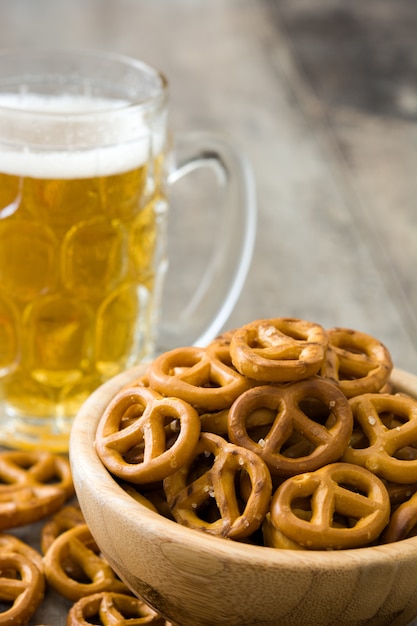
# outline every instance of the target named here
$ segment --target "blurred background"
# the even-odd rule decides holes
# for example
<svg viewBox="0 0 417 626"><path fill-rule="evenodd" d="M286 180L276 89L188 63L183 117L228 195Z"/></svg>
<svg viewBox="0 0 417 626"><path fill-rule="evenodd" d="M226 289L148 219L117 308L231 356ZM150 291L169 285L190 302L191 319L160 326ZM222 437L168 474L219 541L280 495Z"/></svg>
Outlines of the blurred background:
<svg viewBox="0 0 417 626"><path fill-rule="evenodd" d="M415 0L238 0L0 0L0 39L3 48L41 43L109 50L139 57L163 70L170 82L172 127L176 132L198 129L224 131L251 161L256 184L259 218L253 261L241 298L226 327L232 328L261 317L296 316L330 326L345 326L373 334L387 345L397 366L417 372L417 101L416 80L417 16ZM191 222L187 215L187 189L173 192L171 220L175 243L168 297L181 297L181 281L174 280L199 252L199 242L182 247L181 234ZM204 197L193 198L191 210L204 206Z"/></svg>

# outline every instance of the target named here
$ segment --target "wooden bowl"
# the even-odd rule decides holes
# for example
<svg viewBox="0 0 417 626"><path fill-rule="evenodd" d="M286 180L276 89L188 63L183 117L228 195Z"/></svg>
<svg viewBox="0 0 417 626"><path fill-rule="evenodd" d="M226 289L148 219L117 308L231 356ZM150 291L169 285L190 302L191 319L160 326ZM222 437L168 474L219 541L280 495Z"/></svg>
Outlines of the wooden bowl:
<svg viewBox="0 0 417 626"><path fill-rule="evenodd" d="M101 463L94 449L94 440L97 424L105 407L121 387L141 374L143 369L139 367L119 375L101 387L87 400L75 420L70 439L70 455L75 486L81 507L95 540L113 568L130 588L169 620L181 626L351 626L368 624L397 626L409 624L417 614L417 537L382 546L338 551L303 551L283 550L243 544L211 536L182 526L155 513L138 503L118 485ZM396 389L417 396L417 377L395 369L393 379Z"/></svg>

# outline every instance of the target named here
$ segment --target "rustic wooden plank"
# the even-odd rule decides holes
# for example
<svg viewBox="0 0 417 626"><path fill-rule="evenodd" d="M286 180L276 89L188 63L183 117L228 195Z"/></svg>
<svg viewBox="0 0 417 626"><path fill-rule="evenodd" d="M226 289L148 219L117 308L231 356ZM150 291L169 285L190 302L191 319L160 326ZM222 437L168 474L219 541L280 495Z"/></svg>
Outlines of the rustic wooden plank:
<svg viewBox="0 0 417 626"><path fill-rule="evenodd" d="M277 27L285 36L302 89L310 116L314 119L332 155L339 179L340 188L344 188L355 223L370 247L373 259L413 346L417 346L417 213L416 208L417 172L417 99L415 88L417 16L414 3L409 1L368 3L354 1L347 3L321 1L310 3L302 1L271 0L267 3Z"/></svg>

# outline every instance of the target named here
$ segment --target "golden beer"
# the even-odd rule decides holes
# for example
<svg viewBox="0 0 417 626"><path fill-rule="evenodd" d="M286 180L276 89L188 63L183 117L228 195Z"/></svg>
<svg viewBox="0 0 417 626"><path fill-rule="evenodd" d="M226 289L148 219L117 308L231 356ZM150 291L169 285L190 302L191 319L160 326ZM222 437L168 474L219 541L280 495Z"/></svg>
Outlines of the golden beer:
<svg viewBox="0 0 417 626"><path fill-rule="evenodd" d="M6 151L0 154L0 383L3 429L7 436L5 443L13 443L13 428L7 429L7 423L24 416L27 443L40 439L39 428L45 428L45 439L50 436L51 420L58 423L64 440L56 443L56 448L65 448L71 421L82 402L105 380L149 356L152 352L162 276L164 272L165 229L164 224L167 204L164 196L162 142L149 141L149 132L147 141L82 150L48 150L25 153Z"/></svg>
<svg viewBox="0 0 417 626"><path fill-rule="evenodd" d="M248 163L228 139L216 133L196 131L173 136L169 128L168 82L164 74L140 60L111 53L39 48L0 52L0 443L22 449L35 447L68 453L70 429L77 411L98 386L124 370L153 357L155 352L181 345L205 345L219 333L238 299L250 264L256 229L256 204L254 183ZM174 258L162 308L162 288L167 267L168 204L165 190L201 167L215 176L215 186L210 182L207 195L197 184L199 199L207 196L208 204L184 200L186 224L177 216L170 236Z"/></svg>

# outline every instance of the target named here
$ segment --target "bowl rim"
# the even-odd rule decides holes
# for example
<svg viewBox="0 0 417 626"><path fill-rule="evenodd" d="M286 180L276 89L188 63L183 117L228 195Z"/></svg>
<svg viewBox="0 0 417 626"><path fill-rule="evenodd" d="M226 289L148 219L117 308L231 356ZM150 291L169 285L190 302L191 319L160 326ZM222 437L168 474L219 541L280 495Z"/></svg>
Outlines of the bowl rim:
<svg viewBox="0 0 417 626"><path fill-rule="evenodd" d="M85 488L84 496L97 497L91 476L96 476L97 483L101 485L106 499L102 503L102 507L123 508L124 514L128 514L131 523L146 529L146 534L157 540L163 538L167 541L193 549L217 554L237 562L250 562L252 566L271 567L282 566L294 569L301 567L320 568L354 567L365 559L368 564L377 563L394 559L417 559L417 536L392 543L359 548L336 550L289 550L244 543L214 536L182 525L151 510L131 497L117 482L101 461L95 449L94 442L96 428L102 413L112 398L123 386L144 374L147 365L139 365L116 376L96 389L85 402L77 414L70 433L69 456L73 474L75 490L83 511L83 499L81 491ZM417 376L403 370L394 368L391 378L396 391L410 394L417 398Z"/></svg>

